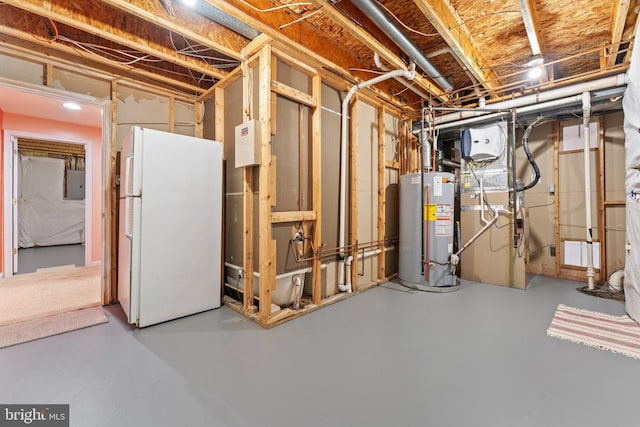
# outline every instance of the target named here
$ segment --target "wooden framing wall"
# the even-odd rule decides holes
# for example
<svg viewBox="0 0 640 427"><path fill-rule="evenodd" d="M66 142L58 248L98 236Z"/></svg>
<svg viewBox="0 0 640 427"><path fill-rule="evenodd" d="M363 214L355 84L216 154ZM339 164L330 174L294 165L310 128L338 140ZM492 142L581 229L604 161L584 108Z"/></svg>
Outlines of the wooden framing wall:
<svg viewBox="0 0 640 427"><path fill-rule="evenodd" d="M378 140L375 149L379 153L377 169L378 185L377 241L370 243L383 250L378 257L377 281L358 287L356 267L351 270L354 293L350 294L323 295L326 291L323 286L322 263L326 256L321 236L322 224L322 194L321 97L322 73L295 58L295 54L274 47L264 38L245 48L240 73L232 73L216 85L215 89L200 97L201 102L211 96L216 96L216 135L224 132L224 92L232 82L243 79L243 120L258 119L261 130L260 166L245 167L243 171L243 258L242 289L226 284L232 294L240 298L224 297L225 304L267 328L274 326L340 300L377 284L387 281L384 264L385 208L384 172L386 167L399 168L398 161L388 165L384 158L385 138L384 115L388 114L400 116L403 112L395 106L386 105L376 97L363 92L354 97L348 114L356 118L358 102L365 101L377 109L378 125ZM310 139L308 143L311 162L308 171L312 183L311 210L275 211L277 181L275 159L272 148L272 137L277 134L276 123L277 108L276 97L284 98L310 110ZM311 252L307 252L311 267L311 299L299 310L284 308L272 313L271 294L276 288L276 244L273 233L273 226L282 223L303 224L304 230L310 230ZM336 252L345 251L356 259L358 247L358 209L356 196L358 155L357 132L357 121L352 121L350 136L349 221L348 242L346 248L335 248ZM277 80L277 66L278 60L307 76L310 82L308 93ZM254 295L253 274L256 256L259 278L258 295ZM254 96L258 98L259 111L254 116L251 100ZM254 168L258 168L258 184L256 189ZM409 125L407 121L405 138L410 140ZM255 78L258 82L257 90L250 84ZM257 241L258 254L252 253ZM254 204L254 196L257 192L257 208ZM300 133L301 143L306 136Z"/></svg>

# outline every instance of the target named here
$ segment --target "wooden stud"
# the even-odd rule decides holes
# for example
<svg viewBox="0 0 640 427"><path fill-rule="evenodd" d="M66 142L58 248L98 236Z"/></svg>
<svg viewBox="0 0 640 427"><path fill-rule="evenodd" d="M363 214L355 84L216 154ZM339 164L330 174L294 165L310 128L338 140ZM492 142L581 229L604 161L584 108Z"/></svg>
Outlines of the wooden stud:
<svg viewBox="0 0 640 427"><path fill-rule="evenodd" d="M109 158L103 160L103 164L106 170L104 171L103 178L105 185L104 191L105 193L104 202L105 200L104 212L108 212L108 217L104 221L104 258L103 262L104 280L104 290L103 303L111 303L117 301L117 293L118 261L117 257L118 233L116 218L116 211L118 199L116 192L116 179L115 172L118 147L117 136L117 127L118 81L111 81L110 88L110 111L111 121Z"/></svg>
<svg viewBox="0 0 640 427"><path fill-rule="evenodd" d="M272 92L270 96L271 108L271 131L272 135L277 135L277 96L276 92ZM271 65L271 72L274 79L275 79L277 75L278 63L278 59L272 54Z"/></svg>
<svg viewBox="0 0 640 427"><path fill-rule="evenodd" d="M304 120L305 106L299 103L298 108L298 209L301 210L305 209L306 189L307 162L306 149L307 147L305 137Z"/></svg>
<svg viewBox="0 0 640 427"><path fill-rule="evenodd" d="M272 194L270 181L273 176L272 170L271 121L271 104L270 100L271 90L271 45L266 45L260 50L259 65L259 116L262 140L259 191L259 258L260 290L259 295L260 299L259 318L262 322L267 322L271 315L271 290L275 288L275 269L276 265L275 243L272 239L271 211L273 194Z"/></svg>
<svg viewBox="0 0 640 427"><path fill-rule="evenodd" d="M555 274L560 276L561 270L561 263L562 251L560 237L560 203L559 190L560 192L559 183L559 155L560 133L560 121L554 121L554 149L553 156L554 178L554 221L555 235L556 259Z"/></svg>
<svg viewBox="0 0 640 427"><path fill-rule="evenodd" d="M601 282L606 280L608 276L606 261L607 257L606 242L606 218L605 205L604 203L606 198L605 167L605 151L604 128L604 116L600 115L597 120L599 129L598 138L598 169L599 179L598 190L599 229L600 251L600 268L599 279Z"/></svg>
<svg viewBox="0 0 640 427"><path fill-rule="evenodd" d="M54 68L52 64L47 62L44 66L44 80L43 84L48 87L53 87L53 76Z"/></svg>
<svg viewBox="0 0 640 427"><path fill-rule="evenodd" d="M400 162L388 160L386 160L385 163L385 167L391 169L399 170L400 168Z"/></svg>
<svg viewBox="0 0 640 427"><path fill-rule="evenodd" d="M311 108L315 108L315 99L310 95L289 86L274 80L271 85L272 90L276 93L297 103L302 104Z"/></svg>
<svg viewBox="0 0 640 427"><path fill-rule="evenodd" d="M247 44L240 52L240 57L243 61L253 56L261 51L267 44L271 43L272 39L271 37L264 33L262 33Z"/></svg>
<svg viewBox="0 0 640 427"><path fill-rule="evenodd" d="M378 199L377 230L378 248L381 252L378 254L377 279L385 279L385 249L384 240L386 232L385 228L386 216L385 174L385 135L386 131L385 124L385 107L377 109L377 117L378 145L377 149L378 163L377 173L378 189Z"/></svg>
<svg viewBox="0 0 640 427"><path fill-rule="evenodd" d="M243 306L244 313L247 314L254 311L254 274L255 269L254 262L254 244L255 240L254 219L254 194L253 167L245 167L243 170L243 257L244 279ZM251 114L250 100L253 87L251 83L253 70L249 69L248 64L248 60L243 60L240 68L242 72L242 119L244 123L253 118ZM224 122L222 122L220 131L224 131Z"/></svg>
<svg viewBox="0 0 640 427"><path fill-rule="evenodd" d="M301 222L302 221L312 221L316 220L316 211L290 211L288 212L275 212L271 213L271 223Z"/></svg>
<svg viewBox="0 0 640 427"><path fill-rule="evenodd" d="M318 72L315 68L311 67L303 62L298 60L278 49L273 48L273 52L277 58L286 64L306 74L311 77L318 75Z"/></svg>
<svg viewBox="0 0 640 427"><path fill-rule="evenodd" d="M349 244L351 248L351 254L353 257L351 272L351 281L353 291L357 291L358 287L357 279L358 275L357 243L358 239L358 182L357 175L358 171L357 167L358 153L358 95L355 95L351 100L349 116L350 132L349 140L350 154L350 164L349 173L350 177L349 192L349 211L350 215L349 228Z"/></svg>
<svg viewBox="0 0 640 427"><path fill-rule="evenodd" d="M615 4L614 3L613 14L611 20L611 50L610 48L607 64L609 66L614 66L615 64L617 53L620 47L620 42L621 42L627 16L631 1L629 0L614 0Z"/></svg>
<svg viewBox="0 0 640 427"><path fill-rule="evenodd" d="M313 244L317 251L322 245L322 236L321 231L322 221L321 214L322 210L321 171L321 109L321 77L317 75L312 78L312 95L316 102L316 107L312 109L311 124L311 159L312 163L311 167L312 181L312 208L316 215L316 219L312 235ZM317 255L312 262L312 300L313 304L319 304L322 298L321 291L321 260Z"/></svg>
<svg viewBox="0 0 640 427"><path fill-rule="evenodd" d="M224 136L225 132L224 121L225 103L224 98L225 96L224 89L216 88L214 94L215 92L214 104L215 102L215 121L214 136L215 140L219 141L224 143ZM223 151L223 160L224 158L224 149Z"/></svg>
<svg viewBox="0 0 640 427"><path fill-rule="evenodd" d="M174 133L175 131L175 97L173 96L169 96L169 132Z"/></svg>
<svg viewBox="0 0 640 427"><path fill-rule="evenodd" d="M194 123L195 121L194 136L202 139L204 130L204 102L195 102L194 105Z"/></svg>

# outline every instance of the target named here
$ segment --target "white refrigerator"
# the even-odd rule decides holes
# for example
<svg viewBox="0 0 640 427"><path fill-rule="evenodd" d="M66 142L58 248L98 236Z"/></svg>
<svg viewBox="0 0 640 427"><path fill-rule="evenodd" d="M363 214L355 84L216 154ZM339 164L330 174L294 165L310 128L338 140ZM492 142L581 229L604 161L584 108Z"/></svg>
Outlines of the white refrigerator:
<svg viewBox="0 0 640 427"><path fill-rule="evenodd" d="M121 165L118 276L118 299L124 310L130 323L143 327L219 307L221 294L222 178L222 145L218 142L137 127L134 127L122 144Z"/></svg>

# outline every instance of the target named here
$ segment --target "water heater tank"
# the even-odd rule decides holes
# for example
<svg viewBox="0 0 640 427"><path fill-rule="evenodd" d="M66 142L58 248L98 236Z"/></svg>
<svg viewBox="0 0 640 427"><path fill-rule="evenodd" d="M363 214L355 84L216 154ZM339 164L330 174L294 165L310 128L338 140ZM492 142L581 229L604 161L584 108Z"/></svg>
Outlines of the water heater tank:
<svg viewBox="0 0 640 427"><path fill-rule="evenodd" d="M458 289L457 277L451 274L451 269L448 263L453 250L454 234L454 212L455 192L454 175L446 172L423 173L423 181L418 173L405 175L400 178L400 209L399 262L398 279L405 285L417 289L442 292Z"/></svg>

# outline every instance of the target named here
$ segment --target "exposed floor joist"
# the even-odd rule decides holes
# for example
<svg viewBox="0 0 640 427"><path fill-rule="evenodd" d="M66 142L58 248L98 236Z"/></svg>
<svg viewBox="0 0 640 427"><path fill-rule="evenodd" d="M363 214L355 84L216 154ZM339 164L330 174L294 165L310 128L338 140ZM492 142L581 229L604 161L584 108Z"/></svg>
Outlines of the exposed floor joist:
<svg viewBox="0 0 640 427"><path fill-rule="evenodd" d="M395 68L402 69L407 67L404 61L379 41L374 38L366 31L355 24L334 7L329 6L327 2L323 0L311 0L309 1L319 8L322 12L350 34L373 51L377 53L387 62ZM416 74L414 80L417 86L438 98L442 100L446 99L444 91L435 84L420 75Z"/></svg>
<svg viewBox="0 0 640 427"><path fill-rule="evenodd" d="M612 42L611 51L607 63L608 67L615 65L616 59L626 22L631 0L615 0L615 4L612 18L611 35L611 44Z"/></svg>
<svg viewBox="0 0 640 427"><path fill-rule="evenodd" d="M413 0L416 5L452 49L454 53L464 64L473 75L492 95L495 94L495 88L500 85L498 77L491 68L481 51L477 43L470 33L460 17L453 8L448 0Z"/></svg>
<svg viewBox="0 0 640 427"><path fill-rule="evenodd" d="M102 0L102 2L154 24L208 47L215 51L237 60L240 59L240 51L249 41L233 31L226 28L221 25L195 13L186 14L176 7L173 18L157 1L133 0Z"/></svg>
<svg viewBox="0 0 640 427"><path fill-rule="evenodd" d="M158 28L143 21L133 22L130 15L113 16L111 12L104 11L104 6L94 0L83 0L82 10L94 10L94 16L108 16L111 24L101 21L75 9L73 3L56 0L52 1L38 0L6 0L4 3L41 16L100 37L106 40L123 45L182 67L219 79L224 77L227 73L208 65L202 60L178 54L154 40L161 39L158 35Z"/></svg>
<svg viewBox="0 0 640 427"><path fill-rule="evenodd" d="M135 77L145 81L152 81L167 87L180 89L182 92L186 92L194 94L205 92L203 88L174 79L166 77L156 73L137 68L119 64L96 55L91 55L82 51L60 43L48 43L43 41L38 42L34 39L32 34L5 25L6 13L0 19L0 39L15 46L16 42L12 38L25 43L25 45L39 53L49 56L56 56L56 52L67 58L76 58L76 62L89 66L101 65L106 67L109 72L118 72L125 76ZM34 43L38 44L34 49Z"/></svg>

